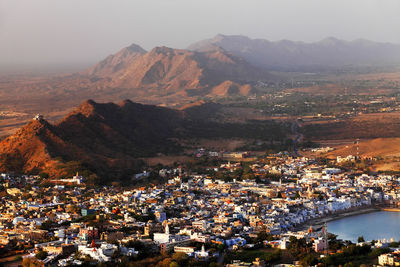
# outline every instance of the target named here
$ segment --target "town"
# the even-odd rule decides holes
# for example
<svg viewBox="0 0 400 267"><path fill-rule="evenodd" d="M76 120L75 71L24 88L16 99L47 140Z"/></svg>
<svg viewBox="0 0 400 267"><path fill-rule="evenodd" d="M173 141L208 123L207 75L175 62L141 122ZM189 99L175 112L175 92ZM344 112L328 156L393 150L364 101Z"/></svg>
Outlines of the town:
<svg viewBox="0 0 400 267"><path fill-rule="evenodd" d="M44 186L41 176L1 174L2 191L1 198L0 240L2 254L16 260L48 265L71 266L99 263L105 264L115 262L124 265L131 263L166 266L172 262L182 266L207 266L212 263L216 266L261 266L283 264L304 265L301 252L284 254L284 250L293 250L297 242L306 242L297 249L306 250L314 265L343 250L334 235L328 233L325 223L330 219L373 210L383 207L396 207L400 204L399 177L394 175L361 173L340 166L348 161L355 161L357 157L337 158L333 168L307 157L292 157L288 152L259 157L251 157L246 153L233 152L225 155L219 166L206 166L197 173L180 166L158 169L157 176L164 182L127 188L112 186L90 188L85 185L85 178L77 174L70 179L55 179ZM369 243L363 240L356 245L380 249L374 260L384 264L399 262L395 249L387 250L389 245L397 242L382 240ZM218 156L203 149L197 152L196 158ZM135 175L133 179L140 180L148 179L150 171ZM249 253L255 257L239 259ZM239 161L246 156L252 161ZM238 161L228 161L227 156Z"/></svg>

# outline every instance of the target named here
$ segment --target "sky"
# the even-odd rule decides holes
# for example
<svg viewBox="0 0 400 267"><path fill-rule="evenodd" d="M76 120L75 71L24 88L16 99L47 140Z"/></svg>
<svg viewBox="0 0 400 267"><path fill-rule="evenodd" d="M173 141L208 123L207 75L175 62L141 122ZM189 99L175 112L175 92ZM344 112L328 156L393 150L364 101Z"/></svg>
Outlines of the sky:
<svg viewBox="0 0 400 267"><path fill-rule="evenodd" d="M309 42L317 41L330 36L346 40L352 40L360 38L383 42L400 43L400 0L140 0L0 0L0 70L27 68L86 67L133 43L138 44L147 50L163 45L175 48L184 48L194 42L212 37L219 33L229 35L242 35L274 41L284 39Z"/></svg>

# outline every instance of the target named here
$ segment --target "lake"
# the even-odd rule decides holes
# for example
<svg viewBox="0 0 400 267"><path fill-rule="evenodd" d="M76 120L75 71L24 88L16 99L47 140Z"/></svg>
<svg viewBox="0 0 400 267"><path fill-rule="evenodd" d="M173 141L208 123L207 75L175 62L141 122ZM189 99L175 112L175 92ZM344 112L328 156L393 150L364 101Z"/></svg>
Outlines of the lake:
<svg viewBox="0 0 400 267"><path fill-rule="evenodd" d="M400 240L400 212L379 211L375 212L347 217L327 223L328 228L328 232L338 235L338 239L349 240L356 243L359 236L363 236L366 241L370 240L387 239L394 238L396 242Z"/></svg>

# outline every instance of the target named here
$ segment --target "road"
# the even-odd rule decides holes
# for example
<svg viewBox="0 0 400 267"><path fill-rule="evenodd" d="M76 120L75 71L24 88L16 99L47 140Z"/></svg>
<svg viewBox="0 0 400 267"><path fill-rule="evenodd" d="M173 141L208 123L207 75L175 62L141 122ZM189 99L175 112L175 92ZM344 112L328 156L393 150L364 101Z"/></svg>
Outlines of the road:
<svg viewBox="0 0 400 267"><path fill-rule="evenodd" d="M298 154L297 143L303 136L302 134L297 132L297 128L299 127L298 120L299 119L295 119L292 124L291 131L292 129L292 134L296 136L295 137L293 140L293 152L295 156L301 156Z"/></svg>

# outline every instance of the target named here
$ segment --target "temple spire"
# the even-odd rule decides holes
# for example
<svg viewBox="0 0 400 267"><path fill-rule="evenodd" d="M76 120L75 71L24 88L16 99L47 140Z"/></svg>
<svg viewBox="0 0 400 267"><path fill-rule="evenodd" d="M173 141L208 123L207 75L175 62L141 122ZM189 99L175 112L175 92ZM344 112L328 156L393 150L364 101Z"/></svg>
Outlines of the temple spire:
<svg viewBox="0 0 400 267"><path fill-rule="evenodd" d="M168 222L165 227L165 234L169 234L169 229Z"/></svg>

